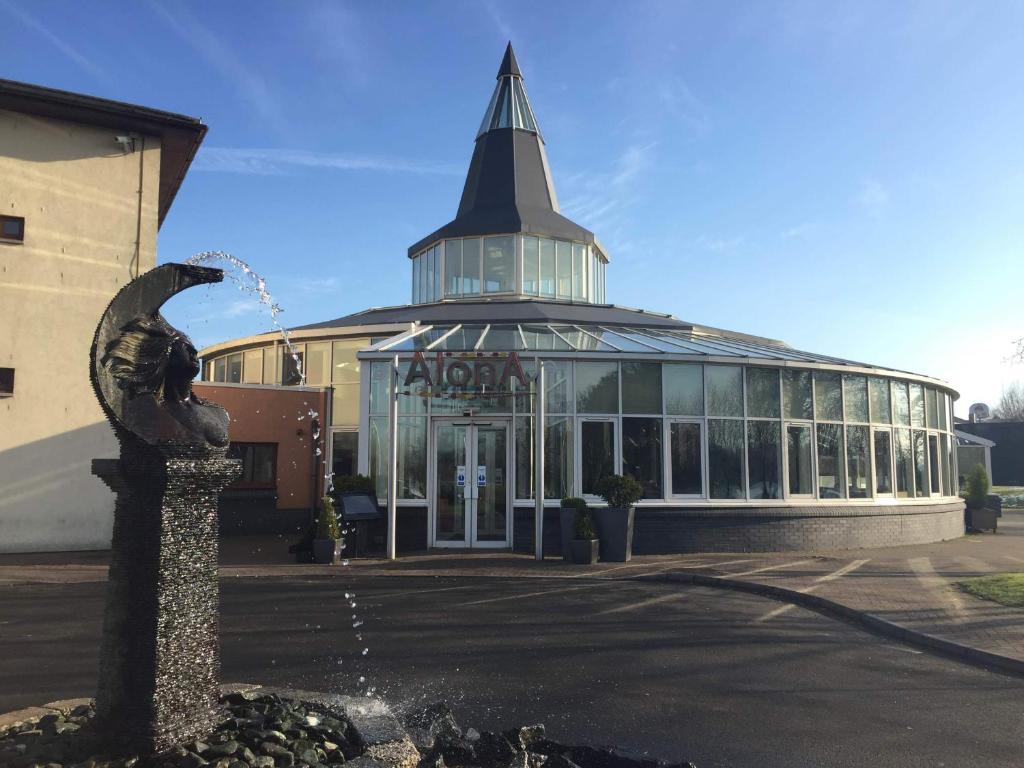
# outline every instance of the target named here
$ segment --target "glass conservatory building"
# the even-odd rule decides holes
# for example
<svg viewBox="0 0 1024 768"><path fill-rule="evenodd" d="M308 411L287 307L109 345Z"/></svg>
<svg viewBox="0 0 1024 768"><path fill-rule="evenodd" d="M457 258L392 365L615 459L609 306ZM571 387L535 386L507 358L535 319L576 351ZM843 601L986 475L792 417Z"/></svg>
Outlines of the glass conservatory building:
<svg viewBox="0 0 1024 768"><path fill-rule="evenodd" d="M510 45L481 126L456 218L412 246L410 304L362 312L292 330L295 357L271 334L226 342L204 350L206 380L224 384L332 387L328 452L335 474L357 471L373 476L382 505L388 497L392 424L395 441L396 536L399 552L432 548L509 548L534 552L536 523L536 451L543 445L544 536L548 550L557 544L557 508L563 496L581 496L598 505L597 483L609 473L628 474L640 481L645 495L637 510L634 552L749 551L859 547L931 541L963 535L963 515L958 493L952 410L956 391L934 378L792 349L783 342L684 322L670 315L606 304L607 253L593 234L560 214L542 137ZM544 367L543 440L537 440L538 404L534 375Z"/></svg>

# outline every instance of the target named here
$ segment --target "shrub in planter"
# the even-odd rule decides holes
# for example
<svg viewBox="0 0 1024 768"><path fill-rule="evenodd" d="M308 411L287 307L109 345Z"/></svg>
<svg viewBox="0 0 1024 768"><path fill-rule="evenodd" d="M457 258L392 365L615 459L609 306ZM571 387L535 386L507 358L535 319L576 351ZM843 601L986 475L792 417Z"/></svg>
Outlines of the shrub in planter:
<svg viewBox="0 0 1024 768"><path fill-rule="evenodd" d="M574 508L573 531L573 538L570 544L570 553L573 564L592 564L598 561L599 543L594 528L591 512L584 503L582 507Z"/></svg>
<svg viewBox="0 0 1024 768"><path fill-rule="evenodd" d="M625 562L631 560L635 511L633 506L643 495L642 487L633 477L619 475L611 475L602 479L597 486L598 493L605 501L608 507L595 509L595 520L600 541L600 557L602 561Z"/></svg>
<svg viewBox="0 0 1024 768"><path fill-rule="evenodd" d="M981 509L985 506L986 498L990 486L988 477L984 467L980 464L976 464L971 470L968 475L966 485L966 499L967 507L972 510L977 509Z"/></svg>
<svg viewBox="0 0 1024 768"><path fill-rule="evenodd" d="M356 475L347 475L334 478L334 487L333 489L335 493L351 492L360 492L376 494L376 485L372 478L364 475L354 474Z"/></svg>
<svg viewBox="0 0 1024 768"><path fill-rule="evenodd" d="M561 551L563 559L569 561L571 557L570 544L574 537L574 523L576 511L581 509L585 511L588 507L585 500L575 497L566 497L561 500L559 520Z"/></svg>
<svg viewBox="0 0 1024 768"><path fill-rule="evenodd" d="M333 500L328 494L321 499L321 510L318 521L316 534L313 540L313 555L315 563L332 564L338 561L339 550L340 531Z"/></svg>

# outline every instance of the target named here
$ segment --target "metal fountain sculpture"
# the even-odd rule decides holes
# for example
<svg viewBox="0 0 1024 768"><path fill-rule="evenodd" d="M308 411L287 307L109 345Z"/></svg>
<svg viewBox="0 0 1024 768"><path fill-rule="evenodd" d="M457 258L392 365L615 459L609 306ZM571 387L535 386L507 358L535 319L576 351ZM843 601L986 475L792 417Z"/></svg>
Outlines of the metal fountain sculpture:
<svg viewBox="0 0 1024 768"><path fill-rule="evenodd" d="M152 753L205 734L213 728L219 678L217 495L240 473L240 461L227 459L229 417L224 408L195 396L190 384L199 371L196 351L186 335L172 327L158 311L170 297L192 286L223 281L223 270L180 264L164 264L136 278L122 288L102 315L90 352L90 377L95 392L120 444L120 459L93 459L93 470L116 494L112 548L96 700L98 728L112 746Z"/></svg>

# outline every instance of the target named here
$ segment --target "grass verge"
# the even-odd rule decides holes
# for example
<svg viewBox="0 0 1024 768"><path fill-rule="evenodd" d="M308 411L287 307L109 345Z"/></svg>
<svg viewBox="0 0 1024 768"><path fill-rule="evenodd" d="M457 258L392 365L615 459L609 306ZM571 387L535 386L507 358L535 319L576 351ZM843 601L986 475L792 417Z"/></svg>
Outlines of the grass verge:
<svg viewBox="0 0 1024 768"><path fill-rule="evenodd" d="M1012 607L1024 607L1024 573L1005 573L970 579L960 583L967 592L979 597Z"/></svg>

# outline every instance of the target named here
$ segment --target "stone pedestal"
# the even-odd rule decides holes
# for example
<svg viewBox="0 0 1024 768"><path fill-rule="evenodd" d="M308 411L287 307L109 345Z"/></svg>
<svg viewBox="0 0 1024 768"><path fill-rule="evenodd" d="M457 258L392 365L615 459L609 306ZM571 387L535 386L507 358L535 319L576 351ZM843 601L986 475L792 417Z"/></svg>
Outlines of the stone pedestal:
<svg viewBox="0 0 1024 768"><path fill-rule="evenodd" d="M97 696L97 722L114 746L152 753L179 742L203 736L212 726L219 684L218 567L217 497L220 491L240 474L240 461L225 459L223 449L148 445L132 440L122 441L121 459L94 459L93 472L117 494Z"/></svg>

